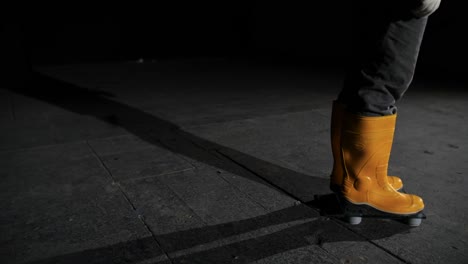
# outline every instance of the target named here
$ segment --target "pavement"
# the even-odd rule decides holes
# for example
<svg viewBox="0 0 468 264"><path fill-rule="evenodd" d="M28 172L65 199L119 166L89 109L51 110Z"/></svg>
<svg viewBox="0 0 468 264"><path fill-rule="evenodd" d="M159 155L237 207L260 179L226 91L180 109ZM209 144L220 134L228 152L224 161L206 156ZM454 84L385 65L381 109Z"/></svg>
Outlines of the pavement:
<svg viewBox="0 0 468 264"><path fill-rule="evenodd" d="M331 103L340 89L343 77L341 70L300 65L274 65L217 59L181 60L37 66L28 87L0 89L0 174L1 180L0 263L9 263L345 263L468 263L467 199L468 144L468 93L464 84L415 75L413 86L399 104L399 114L389 173L403 178L406 190L424 197L427 219L414 229L399 221L384 219L364 219L360 225L352 226L338 219L321 216L319 210L308 204L317 194L329 194L328 179L332 163L329 136Z"/></svg>

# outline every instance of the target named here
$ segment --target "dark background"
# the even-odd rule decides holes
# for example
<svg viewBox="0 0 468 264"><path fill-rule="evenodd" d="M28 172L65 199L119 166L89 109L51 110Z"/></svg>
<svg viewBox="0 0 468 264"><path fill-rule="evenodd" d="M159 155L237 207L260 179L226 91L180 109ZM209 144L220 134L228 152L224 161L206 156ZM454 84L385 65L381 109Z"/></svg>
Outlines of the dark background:
<svg viewBox="0 0 468 264"><path fill-rule="evenodd" d="M176 2L170 4L136 5L83 6L79 4L63 6L31 6L13 9L4 16L2 24L2 61L10 73L32 65L107 62L133 60L141 58L148 60L165 60L179 58L204 57L219 57L236 59L253 58L272 62L293 61L323 65L332 65L341 66L345 58L349 37L349 7L343 5L338 1L317 2L307 1L262 2L248 1L225 1L196 3ZM430 17L418 64L418 71L446 78L461 78L467 71L464 64L468 57L468 42L464 36L465 28L463 9L452 1L443 1L439 10Z"/></svg>

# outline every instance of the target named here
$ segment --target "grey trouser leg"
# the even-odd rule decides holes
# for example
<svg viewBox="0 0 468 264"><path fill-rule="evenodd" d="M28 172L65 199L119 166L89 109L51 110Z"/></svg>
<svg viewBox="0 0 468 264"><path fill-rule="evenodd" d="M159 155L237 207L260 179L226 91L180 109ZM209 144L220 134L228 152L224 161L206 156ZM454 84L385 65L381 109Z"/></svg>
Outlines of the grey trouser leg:
<svg viewBox="0 0 468 264"><path fill-rule="evenodd" d="M367 116L373 116L390 115L396 113L395 103L401 98L411 83L415 69L419 51L427 21L427 16L416 18L408 12L397 12L398 10L389 11L389 9L362 4L356 8L356 12L353 16L353 31L352 48L344 85L338 99L342 104L347 105L349 111Z"/></svg>

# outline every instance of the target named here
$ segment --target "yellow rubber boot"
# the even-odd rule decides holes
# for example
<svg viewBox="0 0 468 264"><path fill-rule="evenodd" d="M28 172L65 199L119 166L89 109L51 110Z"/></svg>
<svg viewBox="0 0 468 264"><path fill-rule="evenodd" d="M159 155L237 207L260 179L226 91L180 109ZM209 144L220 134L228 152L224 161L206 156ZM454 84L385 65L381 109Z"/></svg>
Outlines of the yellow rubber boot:
<svg viewBox="0 0 468 264"><path fill-rule="evenodd" d="M377 117L366 117L345 113L343 116L343 126L341 130L341 147L340 152L342 156L344 175L343 184L341 190L344 197L353 204L365 204L375 208L381 211L394 214L405 215L417 213L423 210L424 206L423 200L419 196L397 192L389 183L387 173L389 159L393 141L396 119L396 115Z"/></svg>
<svg viewBox="0 0 468 264"><path fill-rule="evenodd" d="M330 189L335 192L341 192L340 188L343 184L343 177L344 173L343 166L343 162L340 153L340 145L342 124L343 116L345 112L345 106L334 100L333 104L331 122L331 140L332 152L334 160L332 172L330 178ZM403 182L399 177L393 176L388 176L388 181L391 186L396 190L400 190L403 186Z"/></svg>

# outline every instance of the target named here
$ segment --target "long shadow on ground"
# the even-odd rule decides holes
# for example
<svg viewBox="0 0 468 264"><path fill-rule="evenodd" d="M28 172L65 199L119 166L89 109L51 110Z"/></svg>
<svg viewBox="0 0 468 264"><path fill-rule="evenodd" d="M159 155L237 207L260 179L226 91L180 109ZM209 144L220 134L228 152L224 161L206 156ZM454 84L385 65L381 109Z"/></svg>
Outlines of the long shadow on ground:
<svg viewBox="0 0 468 264"><path fill-rule="evenodd" d="M13 92L41 100L78 114L92 116L103 121L123 128L132 134L152 144L201 162L258 182L279 190L303 202L310 202L315 194L322 194L328 190L328 180L299 173L262 160L204 139L183 130L174 124L133 107L111 99L109 94L82 88L35 72L30 86L11 89ZM382 221L377 224L372 221L362 224L352 230L345 225L319 217L317 210L302 204L261 216L240 221L205 227L156 236L159 245L171 258L172 263L231 263L235 257L235 263L246 263L293 249L313 244L321 246L325 243L340 241L365 241L387 237L408 231L408 226L397 222ZM30 263L120 263L135 263L143 261L163 263L156 258L163 257L150 249L156 247L153 236L139 240L124 242L109 246L59 256ZM234 236L242 236L242 239L229 240Z"/></svg>
<svg viewBox="0 0 468 264"><path fill-rule="evenodd" d="M340 225L328 219L317 217L316 212L306 205L299 205L261 216L245 220L217 225L204 227L155 236L162 250L168 254L172 263L248 263L291 250L312 245L322 247L327 243L343 241L365 241L369 239L350 230L345 225ZM164 259L164 255L158 250L153 237L147 237L142 239L124 242L105 247L68 254L28 263L32 264L61 263L140 263L144 261L161 264L170 262ZM367 222L360 225L357 232L371 234L372 239L384 238L399 233L407 232L407 225L394 222L385 221L383 222Z"/></svg>

